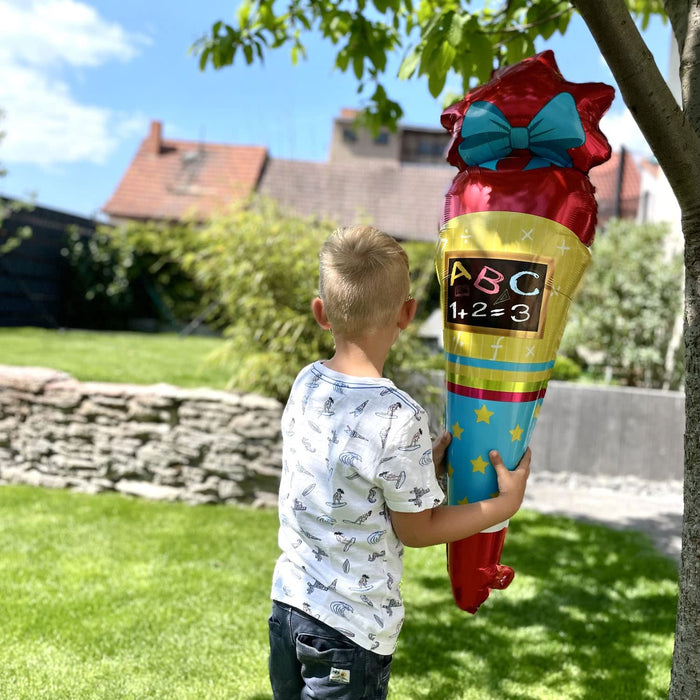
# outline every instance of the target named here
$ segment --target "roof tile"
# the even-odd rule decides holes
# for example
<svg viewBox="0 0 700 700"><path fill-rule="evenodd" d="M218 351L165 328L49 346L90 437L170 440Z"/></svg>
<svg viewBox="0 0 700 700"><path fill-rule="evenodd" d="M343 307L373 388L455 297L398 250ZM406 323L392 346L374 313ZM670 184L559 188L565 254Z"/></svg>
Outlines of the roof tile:
<svg viewBox="0 0 700 700"><path fill-rule="evenodd" d="M143 141L112 196L104 206L102 211L115 218L162 219L178 219L187 215L204 216L234 200L247 197L256 189L267 158L267 151L264 147L217 144L163 139L159 148L154 148L152 133Z"/></svg>

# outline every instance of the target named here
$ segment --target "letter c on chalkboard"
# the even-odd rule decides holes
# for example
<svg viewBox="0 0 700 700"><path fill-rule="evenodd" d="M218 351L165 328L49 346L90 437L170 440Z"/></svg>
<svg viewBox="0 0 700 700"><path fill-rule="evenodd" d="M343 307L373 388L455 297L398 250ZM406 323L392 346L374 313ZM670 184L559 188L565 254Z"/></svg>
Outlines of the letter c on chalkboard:
<svg viewBox="0 0 700 700"><path fill-rule="evenodd" d="M518 280L521 276L526 275L530 275L539 280L539 276L537 273L530 271L526 270L515 274L511 277L510 282L510 286L513 292L525 296L531 296L538 295L540 292L539 288L535 288L534 291L528 292L521 290L518 285Z"/></svg>

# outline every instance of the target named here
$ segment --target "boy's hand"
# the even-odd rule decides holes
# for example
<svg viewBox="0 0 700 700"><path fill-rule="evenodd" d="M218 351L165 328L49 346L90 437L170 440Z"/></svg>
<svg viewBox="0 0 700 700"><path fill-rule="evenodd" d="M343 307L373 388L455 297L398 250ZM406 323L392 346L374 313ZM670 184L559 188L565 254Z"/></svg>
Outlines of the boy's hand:
<svg viewBox="0 0 700 700"><path fill-rule="evenodd" d="M436 477L440 480L446 473L446 459L445 461L446 450L450 443L452 438L451 434L449 432L445 432L436 438L435 439L432 444L432 455L436 473Z"/></svg>
<svg viewBox="0 0 700 700"><path fill-rule="evenodd" d="M511 472L505 466L498 452L494 450L489 455L498 477L499 497L461 505L444 505L426 509L419 512L402 512L390 510L392 525L397 536L406 546L421 547L440 543L451 542L468 537L509 518L519 509L524 495L526 482L529 475L531 454L528 448L516 469ZM433 443L433 453L440 461L436 460L436 464L444 462L444 451L450 441L450 433L445 433Z"/></svg>
<svg viewBox="0 0 700 700"><path fill-rule="evenodd" d="M526 483L530 473L531 451L528 447L515 470L511 471L506 468L500 455L497 450L492 450L489 454L489 458L497 474L499 491L500 497L509 499L514 507L515 511L520 507L525 493Z"/></svg>

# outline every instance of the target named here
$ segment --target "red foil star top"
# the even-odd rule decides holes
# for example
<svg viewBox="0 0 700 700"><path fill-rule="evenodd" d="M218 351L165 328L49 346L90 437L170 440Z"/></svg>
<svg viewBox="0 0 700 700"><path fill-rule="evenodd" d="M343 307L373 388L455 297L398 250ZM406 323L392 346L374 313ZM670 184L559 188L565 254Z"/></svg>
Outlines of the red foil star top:
<svg viewBox="0 0 700 700"><path fill-rule="evenodd" d="M593 167L609 159L611 151L610 144L599 128L599 121L614 99L614 88L604 83L572 83L565 80L559 70L552 51L547 50L513 65L496 70L488 83L472 90L460 101L445 110L441 117L441 125L453 135L446 157L449 163L464 171L468 167L459 152L459 147L463 140L462 129L465 113L474 102L489 102L500 110L512 127L526 127L548 102L561 93L568 93L573 97L585 136L584 144L567 150L573 167L585 174ZM528 155L514 151L513 155L499 162L497 170L523 167L528 161Z"/></svg>

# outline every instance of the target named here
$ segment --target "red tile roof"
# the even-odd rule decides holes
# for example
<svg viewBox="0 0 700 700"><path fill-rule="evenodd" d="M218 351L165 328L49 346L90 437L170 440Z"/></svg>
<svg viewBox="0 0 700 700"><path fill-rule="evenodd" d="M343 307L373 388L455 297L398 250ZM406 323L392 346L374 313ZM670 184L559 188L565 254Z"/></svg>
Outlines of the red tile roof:
<svg viewBox="0 0 700 700"><path fill-rule="evenodd" d="M440 166L408 165L368 159L338 163L323 163L270 159L258 190L263 194L275 199L301 216L319 215L328 217L342 226L362 222L370 223L400 239L435 241L438 234L443 198L456 171L452 167Z"/></svg>
<svg viewBox="0 0 700 700"><path fill-rule="evenodd" d="M638 210L641 178L640 169L635 160L633 155L625 151L613 152L609 160L591 170L589 176L592 183L596 189L596 198L598 202L598 225L604 224L610 217L625 218L635 218Z"/></svg>
<svg viewBox="0 0 700 700"><path fill-rule="evenodd" d="M265 147L216 144L162 138L161 122L153 121L148 137L142 142L134 158L112 196L102 210L113 218L176 220L188 215L203 217L237 199L245 198L256 189L267 158L267 151Z"/></svg>
<svg viewBox="0 0 700 700"><path fill-rule="evenodd" d="M103 209L112 218L176 220L194 212L204 217L233 200L243 198L255 191L274 198L299 215L326 216L343 226L365 220L400 239L435 240L444 196L457 170L447 164L431 165L408 164L367 157L341 162L310 162L269 158L264 147L211 144L162 138L160 122L152 122L150 135L144 140L114 193ZM612 216L634 218L637 212L640 187L640 170L631 153L615 152L609 161L592 169L590 178L595 187L599 208L598 224L603 224ZM340 118L351 118L351 110L344 110Z"/></svg>

